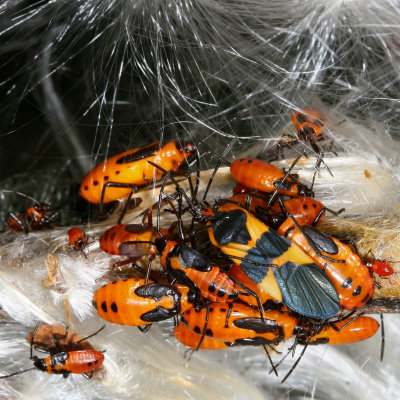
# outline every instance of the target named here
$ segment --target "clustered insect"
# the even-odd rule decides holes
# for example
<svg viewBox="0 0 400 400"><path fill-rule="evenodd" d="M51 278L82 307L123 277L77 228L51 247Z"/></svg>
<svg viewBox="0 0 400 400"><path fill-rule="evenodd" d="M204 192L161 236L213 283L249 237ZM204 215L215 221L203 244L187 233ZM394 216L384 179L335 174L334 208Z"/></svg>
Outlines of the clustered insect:
<svg viewBox="0 0 400 400"><path fill-rule="evenodd" d="M107 230L100 239L100 248L106 253L123 257L103 279L123 265L130 264L143 276L123 279L107 283L94 293L93 303L98 315L107 322L138 327L146 332L154 322L175 318L175 338L194 351L201 349L216 350L239 346L263 346L276 373L276 366L272 363L268 350L286 340L294 338L294 345L305 345L302 353L283 381L291 374L308 345L327 343L332 345L357 342L373 336L380 326L375 319L361 315L363 306L372 298L375 283L372 275L390 276L394 271L386 262L359 257L355 248L316 228L328 212L337 215L344 210L332 211L314 198L313 191L291 173L300 156L286 172L261 159L245 158L234 161L230 166L230 172L237 183L232 194L210 203L207 196L224 155L220 157L202 199L197 195L200 172L198 147L190 143L170 142L164 145L155 143L114 156L90 171L81 184L80 195L90 202L99 205L127 197L126 205L116 225ZM279 142L278 150L306 140L318 154L317 169L321 165L323 153L317 144L325 127L325 118L317 110L307 109L293 113L292 118L298 131L298 138ZM157 226L153 226L151 209L144 213L141 224L121 224L132 195L154 181L162 179L157 212ZM58 369L48 367L59 354L60 349L48 349L50 357L39 362L32 354L32 340L30 357L38 368L51 373L90 372L68 364ZM83 253L88 240L81 229L73 228L68 231L70 244ZM176 219L168 228L159 227L164 201L169 204ZM152 264L157 258L163 270L160 282L155 278ZM189 172L189 167L193 160L197 162L197 178L194 187ZM190 190L189 196L175 177L182 175L188 178ZM194 240L203 230L209 237L200 244ZM175 186L175 193L167 195L164 190L168 182ZM191 216L191 223L185 226L183 219L185 212ZM139 260L147 260L146 270L136 264ZM102 362L103 353L96 352L96 358ZM62 354L74 353L69 346ZM233 146L229 145L224 154Z"/></svg>

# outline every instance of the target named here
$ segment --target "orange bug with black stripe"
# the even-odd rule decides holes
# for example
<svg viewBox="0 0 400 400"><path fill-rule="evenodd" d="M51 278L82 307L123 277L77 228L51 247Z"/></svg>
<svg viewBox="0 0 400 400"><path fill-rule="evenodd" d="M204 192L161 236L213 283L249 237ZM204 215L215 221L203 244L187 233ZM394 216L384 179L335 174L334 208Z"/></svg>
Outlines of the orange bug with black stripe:
<svg viewBox="0 0 400 400"><path fill-rule="evenodd" d="M233 303L216 303L201 309L190 309L182 314L182 321L192 332L224 341L244 345L252 345L277 344L282 341L291 338L295 333L295 329L298 319L287 312L275 311L263 311L263 319L261 319L259 311L245 304L235 302Z"/></svg>
<svg viewBox="0 0 400 400"><path fill-rule="evenodd" d="M105 326L92 334L77 341L66 345L60 346L57 338L54 338L55 347L40 346L40 343L35 343L34 340L38 325L37 325L31 336L30 349L30 357L29 359L33 361L34 367L3 376L0 376L0 379L8 378L29 371L36 369L51 374L62 374L65 379L71 374L80 374L89 379L93 376L94 371L100 368L104 360L104 352L90 349L86 350L75 350L79 344L98 334ZM46 352L50 354L48 357L42 358L33 355L33 345L39 345L36 349L42 352ZM69 336L67 328L65 337Z"/></svg>
<svg viewBox="0 0 400 400"><path fill-rule="evenodd" d="M144 331L149 329L152 323L169 319L185 311L193 306L195 302L195 293L190 291L188 287L176 284L172 286L166 284L156 283L150 280L132 278L111 282L98 289L95 293L93 299L93 303L98 315L105 320L111 323L134 326L138 326L140 330Z"/></svg>
<svg viewBox="0 0 400 400"><path fill-rule="evenodd" d="M50 208L49 204L44 203L40 202L29 196L20 192L12 190L2 190L1 193L14 193L18 195L26 198L30 200L35 204L27 208L26 210L19 214L9 213L8 216L9 216L7 224L9 228L15 231L21 231L28 233L32 231L39 230L50 227L54 219L58 216L58 212L53 212L52 214L48 215Z"/></svg>
<svg viewBox="0 0 400 400"><path fill-rule="evenodd" d="M230 169L233 178L237 181L240 186L233 190L237 193L241 192L254 190L267 193L274 193L273 198L277 195L313 197L313 191L289 174L300 158L300 155L293 163L286 173L280 169L265 161L251 158L245 158L237 160L231 164ZM268 204L272 204L271 200Z"/></svg>
<svg viewBox="0 0 400 400"><path fill-rule="evenodd" d="M108 159L90 171L84 178L81 184L79 193L84 199L92 203L101 205L123 198L129 198L118 222L120 224L129 202L134 192L161 178L163 174L160 170L154 167L149 161L160 166L167 171L181 172L184 165L187 165L193 157L197 156L197 149L192 143L187 143L169 142L163 145L159 142L155 142L143 147L132 149L114 156Z"/></svg>
<svg viewBox="0 0 400 400"><path fill-rule="evenodd" d="M339 321L335 321L319 324L283 311L264 311L264 322L262 322L258 313L249 306L239 303L224 304L220 303L212 305L208 309L191 309L182 314L182 323L188 332L182 327L177 330L177 335L188 336L184 339L189 347L196 348L202 336L226 343L219 348L224 348L241 345L248 345L257 346L265 344L278 344L282 341L295 337L298 344L328 344L332 345L347 344L365 340L373 336L379 330L379 323L373 318L364 316L350 317Z"/></svg>
<svg viewBox="0 0 400 400"><path fill-rule="evenodd" d="M276 150L277 152L277 157L280 157L283 147L292 147L299 143L309 143L313 149L319 156L321 160L323 155L322 149L317 144L318 141L326 140L323 134L327 126L327 121L325 116L317 110L313 108L306 107L300 110L294 111L291 115L291 119L297 132L297 136L287 136L278 142Z"/></svg>
<svg viewBox="0 0 400 400"><path fill-rule="evenodd" d="M339 309L339 301L337 292L333 285L326 275L302 249L258 220L252 213L239 205L228 202L221 206L209 207L202 211L207 221L209 237L212 244L219 248L235 262L248 277L260 288L268 293L276 300L283 303L292 310L309 317L319 319L329 318L335 315Z"/></svg>
<svg viewBox="0 0 400 400"><path fill-rule="evenodd" d="M287 211L281 199L277 199L284 214L294 222L295 228L285 232L287 238L301 248L326 274L332 282L336 289L339 296L341 306L350 309L362 307L372 297L374 289L374 282L369 270L362 262L359 256L347 245L341 242L337 239L308 225L301 226L293 215Z"/></svg>

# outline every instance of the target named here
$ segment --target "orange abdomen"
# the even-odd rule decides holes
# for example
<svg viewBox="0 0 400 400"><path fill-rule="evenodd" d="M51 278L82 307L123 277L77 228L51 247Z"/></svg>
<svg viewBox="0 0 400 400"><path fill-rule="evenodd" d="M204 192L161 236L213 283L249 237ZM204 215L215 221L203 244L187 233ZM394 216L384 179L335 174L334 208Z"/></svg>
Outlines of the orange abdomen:
<svg viewBox="0 0 400 400"><path fill-rule="evenodd" d="M192 303L188 296L189 289L181 285L172 288L168 285L157 284L149 280L148 285L145 287L145 279L139 279L133 278L131 279L121 280L110 283L98 289L94 295L94 305L99 316L105 320L112 323L133 326L139 326L170 318L192 307Z"/></svg>
<svg viewBox="0 0 400 400"><path fill-rule="evenodd" d="M374 335L379 328L379 324L375 319L364 316L360 316L346 326L345 325L353 318L349 318L335 324L336 329L331 326L322 329L322 331L311 338L310 344L321 344L326 343L332 345L353 343L368 339ZM343 330L339 330L344 326Z"/></svg>
<svg viewBox="0 0 400 400"><path fill-rule="evenodd" d="M175 337L178 341L186 346L191 348L196 349L201 339L201 335L195 333L190 330L186 327L184 323L181 323L175 327L174 332ZM220 340L214 339L210 337L204 336L201 344L199 349L208 350L218 350L225 349L230 347L224 342Z"/></svg>
<svg viewBox="0 0 400 400"><path fill-rule="evenodd" d="M202 296L214 302L227 302L235 300L238 296L238 290L237 290L234 282L230 279L228 275L215 266L212 266L211 270L207 272L203 272L189 267L185 269L185 272L188 277L199 289Z"/></svg>
<svg viewBox="0 0 400 400"><path fill-rule="evenodd" d="M136 242L147 242L152 241L155 236L158 236L157 230L153 227L149 228L143 228L142 225L134 224L130 224L128 225L117 225L107 230L100 239L100 247L105 253L116 255L125 255L131 257L139 257L156 253L155 246L148 243L133 243Z"/></svg>

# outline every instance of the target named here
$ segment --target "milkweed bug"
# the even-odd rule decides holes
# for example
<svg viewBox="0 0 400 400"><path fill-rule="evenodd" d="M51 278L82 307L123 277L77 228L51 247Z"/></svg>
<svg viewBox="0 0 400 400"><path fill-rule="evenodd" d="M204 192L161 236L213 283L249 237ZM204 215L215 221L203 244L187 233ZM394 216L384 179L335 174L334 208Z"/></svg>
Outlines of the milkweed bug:
<svg viewBox="0 0 400 400"><path fill-rule="evenodd" d="M298 336L298 343L303 344L307 342L312 345L323 344L336 345L353 343L365 340L373 336L379 330L379 323L373 318L365 316L359 316L356 318L347 318L341 321L325 325L315 334L306 336L302 335Z"/></svg>
<svg viewBox="0 0 400 400"><path fill-rule="evenodd" d="M249 277L259 287L269 293L273 298L282 303L292 310L309 317L319 319L329 318L335 315L339 309L339 302L338 295L333 285L326 275L302 249L264 224L249 212L238 205L228 203L219 207L214 212L210 207L203 211L204 215L208 217L208 227L209 237L212 243L230 257Z"/></svg>
<svg viewBox="0 0 400 400"><path fill-rule="evenodd" d="M298 143L302 142L305 143L309 143L313 149L319 156L318 165L320 164L323 155L322 151L318 145L317 141L323 140L322 132L326 129L326 117L317 110L312 108L305 108L301 110L291 113L291 119L297 131L297 136L288 136L278 142L276 151L279 158L284 147L292 147Z"/></svg>
<svg viewBox="0 0 400 400"><path fill-rule="evenodd" d="M60 347L55 338L55 347L40 346L40 342L35 344L39 345L37 349L44 352L47 352L51 355L43 359L33 355L34 338L38 327L37 325L31 337L30 348L30 360L33 361L34 367L3 376L0 376L0 379L6 378L21 374L28 371L36 369L51 374L62 374L65 379L71 374L82 374L87 378L91 378L95 370L99 369L104 360L104 355L102 351L91 350L74 350L80 343L95 335L102 330L104 326L94 333L78 341L65 346ZM68 335L68 329L65 334Z"/></svg>
<svg viewBox="0 0 400 400"><path fill-rule="evenodd" d="M352 251L347 245L332 237L310 226L304 226L300 229L296 228L288 234L288 238L310 256L313 261L323 270L332 282L336 289L340 300L340 305L348 309L359 308L366 304L368 300L372 297L374 289L374 282L367 267L362 262L359 256Z"/></svg>
<svg viewBox="0 0 400 400"><path fill-rule="evenodd" d="M291 114L291 118L294 125L296 129L298 134L298 138L302 141L309 141L312 145L315 144L315 140L319 137L326 127L326 117L316 109L310 108L307 107L299 111L296 111ZM317 149L313 149L318 153L320 151Z"/></svg>
<svg viewBox="0 0 400 400"><path fill-rule="evenodd" d="M211 242L226 254L262 289L266 291L276 300L283 303L291 309L303 315L319 319L329 318L336 314L339 309L339 301L337 293L333 285L324 273L318 267L300 248L259 221L250 212L235 204L226 204L214 211L208 206L204 211L189 199L172 176L168 173L164 179L163 186L168 177L175 185L179 195L185 198L194 217L201 222L206 221ZM278 192L278 188L285 185L288 175L279 170L280 174L277 179L282 179L277 186L271 185L270 189L274 192L273 196ZM159 198L159 217L162 198L162 189ZM211 180L206 188L210 187Z"/></svg>
<svg viewBox="0 0 400 400"><path fill-rule="evenodd" d="M289 175L285 174L283 171L269 163L258 159L245 158L237 160L231 164L230 169L232 175L238 183L252 190L253 189L263 192L270 193L277 191L278 194L290 196L307 196L311 197L313 195L312 191L308 187L294 179Z"/></svg>
<svg viewBox="0 0 400 400"><path fill-rule="evenodd" d="M30 207L25 211L18 215L10 213L10 218L8 222L8 226L13 230L18 231L23 231L26 233L28 233L35 230L39 230L44 228L49 227L52 221L59 213L54 213L48 217L46 214L49 210L50 206L44 203L39 203Z"/></svg>
<svg viewBox="0 0 400 400"><path fill-rule="evenodd" d="M197 151L195 146L190 143L180 144L176 142L169 142L164 145L156 142L146 146L127 151L112 157L100 164L88 173L83 180L79 192L81 196L89 202L102 205L122 198L131 197L134 191L162 177L163 173L147 161L150 161L168 171L179 171L184 162L190 158Z"/></svg>
<svg viewBox="0 0 400 400"><path fill-rule="evenodd" d="M182 314L182 322L192 331L198 334L238 345L242 345L249 344L254 345L275 344L294 336L296 326L298 319L286 312L274 311L264 311L262 320L258 311L245 304L237 303L216 303L206 308L198 309L190 309Z"/></svg>
<svg viewBox="0 0 400 400"><path fill-rule="evenodd" d="M149 279L147 285L145 279L137 279L131 278L112 282L105 285L97 290L94 295L93 302L98 315L105 320L116 324L136 326L140 327L171 318L193 306L195 299L194 293L190 292L190 289L182 285L176 285L172 286L163 284L155 283Z"/></svg>
<svg viewBox="0 0 400 400"><path fill-rule="evenodd" d="M29 196L20 192L12 190L7 190L5 189L0 192L3 193L13 193L26 198L30 200L35 204L31 206L25 211L18 215L9 212L9 216L7 224L10 229L17 231L24 231L26 234L32 231L50 227L50 226L54 219L58 216L58 212L55 212L50 215L47 215L49 211L50 207L47 203L40 202Z"/></svg>
<svg viewBox="0 0 400 400"><path fill-rule="evenodd" d="M120 267L124 265L129 264L143 257L148 256L148 263L146 279L150 276L151 266L157 254L156 247L154 243L155 239L160 236L156 229L152 226L151 217L151 213L145 213L144 219L148 217L148 226L146 227L142 224L117 225L110 228L104 233L100 239L100 248L105 252L109 254L124 256L129 257L125 260L114 263L113 268ZM173 223L169 231L160 228L160 233L165 237L170 237L174 225Z"/></svg>
<svg viewBox="0 0 400 400"><path fill-rule="evenodd" d="M84 256L86 257L86 255L83 251L88 244L88 241L85 235L85 233L79 228L75 227L68 230L69 243L75 248L75 250L81 251Z"/></svg>
<svg viewBox="0 0 400 400"><path fill-rule="evenodd" d="M364 261L365 266L371 270L374 274L376 274L381 277L388 277L394 274L394 270L393 269L386 261L380 260L376 260L368 258L367 257Z"/></svg>
<svg viewBox="0 0 400 400"><path fill-rule="evenodd" d="M219 350L229 348L231 347L229 343L209 337L204 336L203 338L198 334L188 329L184 323L180 323L175 327L174 331L174 335L177 340L184 345L193 349L196 349L201 340L201 343L199 349L208 350Z"/></svg>

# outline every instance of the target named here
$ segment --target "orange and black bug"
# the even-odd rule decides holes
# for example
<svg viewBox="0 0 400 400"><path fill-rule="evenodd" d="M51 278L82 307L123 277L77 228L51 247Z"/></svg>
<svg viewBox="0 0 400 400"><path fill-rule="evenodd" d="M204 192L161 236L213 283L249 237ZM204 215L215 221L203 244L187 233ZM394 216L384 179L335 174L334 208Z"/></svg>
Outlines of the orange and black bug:
<svg viewBox="0 0 400 400"><path fill-rule="evenodd" d="M110 228L104 233L100 239L100 248L105 252L109 254L124 256L129 257L125 260L114 263L113 268L120 267L124 265L132 263L143 257L148 257L148 265L146 279L150 276L151 265L157 254L157 250L154 243L155 239L161 237L157 230L152 225L151 212L146 212L144 216L143 221L148 217L148 225L147 227L142 224L117 225ZM171 232L174 228L176 224L172 224L168 231L160 228L160 234L167 238L171 236Z"/></svg>
<svg viewBox="0 0 400 400"><path fill-rule="evenodd" d="M100 288L95 292L93 300L94 305L99 316L107 321L117 324L136 326L140 327L144 325L148 325L147 330L152 323L162 321L173 317L193 306L195 299L194 293L190 292L189 288L182 285L170 285L155 283L149 279L147 285L145 279L132 279L134 278L112 282Z"/></svg>
<svg viewBox="0 0 400 400"><path fill-rule="evenodd" d="M337 216L345 210L344 207L337 212L326 207L320 202L310 197L300 197L298 198L294 198L283 201L279 198L278 203L273 205L270 210L261 215L268 225L274 228L279 234L286 235L297 226L315 226L321 222L325 216L326 211Z"/></svg>
<svg viewBox="0 0 400 400"><path fill-rule="evenodd" d="M12 230L19 231L23 231L26 233L36 230L38 230L49 227L58 213L54 213L49 216L45 214L48 213L50 206L44 203L38 203L30 207L25 211L18 215L11 213L9 214L10 218L9 217L8 225Z"/></svg>
<svg viewBox="0 0 400 400"><path fill-rule="evenodd" d="M287 234L288 239L299 246L326 274L332 282L336 289L339 296L341 306L350 309L362 307L372 297L374 289L374 282L368 269L362 262L359 256L349 248L350 247L336 239L310 226L298 227Z"/></svg>
<svg viewBox="0 0 400 400"><path fill-rule="evenodd" d="M326 128L326 117L316 109L310 108L307 107L299 111L296 111L291 114L291 118L294 125L297 131L298 136L299 140L304 142L308 141L312 146L316 146L315 142L320 135ZM318 146L313 149L318 153L320 152Z"/></svg>
<svg viewBox="0 0 400 400"><path fill-rule="evenodd" d="M160 238L156 240L157 251L160 256L160 261L168 273L178 282L187 286L195 292L199 294L204 298L214 302L223 302L234 301L241 294L254 297L260 310L262 309L261 303L256 293L241 283L224 272L218 267L212 263L210 259L198 251L185 245L182 245L176 242Z"/></svg>
<svg viewBox="0 0 400 400"><path fill-rule="evenodd" d="M35 204L31 206L22 213L17 215L13 213L9 213L9 216L7 224L10 229L17 231L24 231L26 234L32 231L50 227L54 219L58 216L58 212L55 212L50 215L48 215L50 207L48 204L40 202L29 196L20 192L12 190L5 190L0 191L3 193L13 193L26 198L30 200Z"/></svg>
<svg viewBox="0 0 400 400"><path fill-rule="evenodd" d="M261 222L247 210L235 204L228 203L213 210L208 208L202 212L208 219L208 227L209 237L212 243L230 257L257 286L268 293L276 300L282 303L292 310L309 317L319 319L329 318L335 315L339 309L339 301L337 291L326 275L302 249Z"/></svg>
<svg viewBox="0 0 400 400"><path fill-rule="evenodd" d="M308 343L313 345L320 344L327 344L334 345L354 343L365 340L373 336L379 330L379 323L373 318L365 316L360 316L356 318L348 318L338 322L328 324L319 329L317 333L305 335L299 335L297 339L298 343L303 344Z"/></svg>
<svg viewBox="0 0 400 400"><path fill-rule="evenodd" d="M322 134L326 128L326 117L317 110L312 108L304 108L304 109L291 113L291 119L297 131L297 136L288 136L278 142L276 150L277 152L277 157L280 157L283 147L292 147L300 142L305 143L309 143L313 149L319 156L318 165L321 163L323 153L317 142L325 139Z"/></svg>
<svg viewBox="0 0 400 400"><path fill-rule="evenodd" d="M163 172L159 169L155 168L149 161L160 166L165 170L179 172L186 163L194 156L197 151L196 147L190 143L180 144L176 142L169 142L164 145L156 142L140 148L132 149L112 157L100 164L88 173L83 180L79 192L81 196L89 202L102 205L119 199L128 197L128 202L134 192L154 181L159 179L163 176Z"/></svg>
<svg viewBox="0 0 400 400"><path fill-rule="evenodd" d="M75 250L81 251L84 256L86 257L86 255L83 250L88 244L88 240L85 235L85 233L79 228L75 227L68 230L69 243L75 248Z"/></svg>
<svg viewBox="0 0 400 400"><path fill-rule="evenodd" d="M0 377L0 379L11 377L35 369L52 374L62 374L65 379L71 374L82 374L87 378L91 378L94 371L100 368L104 360L104 355L102 351L91 350L74 350L80 343L95 335L102 330L104 326L94 333L76 342L72 343L67 346L59 346L57 340L54 339L56 347L48 347L38 346L37 350L48 353L51 355L43 359L33 355L33 349L35 336L38 326L36 326L31 338L30 349L30 360L34 362L34 367L7 375ZM65 334L68 335L68 329Z"/></svg>
<svg viewBox="0 0 400 400"><path fill-rule="evenodd" d="M248 158L240 159L232 163L230 167L231 174L239 184L253 190L269 193L275 193L290 196L313 196L312 190L289 175L290 171L301 157L298 157L292 165L290 169L286 174L280 169L267 162L257 159Z"/></svg>
<svg viewBox="0 0 400 400"><path fill-rule="evenodd" d="M224 341L218 340L211 337L201 337L201 335L194 332L189 329L184 323L180 323L175 327L174 331L174 335L177 340L184 345L193 349L193 350L197 349L198 344L201 342L199 349L206 350L218 350L230 348L231 346L230 342L225 343Z"/></svg>
<svg viewBox="0 0 400 400"><path fill-rule="evenodd" d="M264 311L262 320L258 311L247 305L240 303L216 303L206 308L198 309L191 308L182 314L182 320L189 329L197 334L232 343L232 345L248 345L257 346L267 344L277 344L282 341L290 338L294 336L296 327L298 323L298 319L287 312L275 311Z"/></svg>

